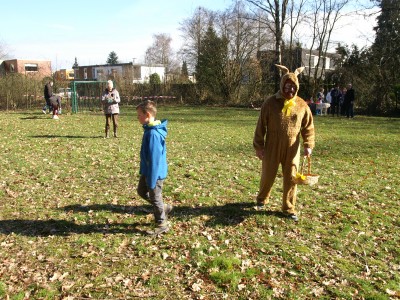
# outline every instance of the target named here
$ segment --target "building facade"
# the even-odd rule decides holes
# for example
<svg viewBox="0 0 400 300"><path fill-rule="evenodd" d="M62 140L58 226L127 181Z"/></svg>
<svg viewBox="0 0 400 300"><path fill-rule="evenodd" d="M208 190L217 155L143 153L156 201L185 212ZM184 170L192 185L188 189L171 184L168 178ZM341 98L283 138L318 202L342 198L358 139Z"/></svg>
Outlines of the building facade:
<svg viewBox="0 0 400 300"><path fill-rule="evenodd" d="M163 83L165 79L165 67L162 65L148 65L129 63L120 63L111 65L110 64L100 65L95 65L81 66L74 68L74 79L78 81L79 80L85 80L104 81L109 79L113 79L119 76L128 79L132 80L133 83L145 83L149 82L150 75L156 73L158 74Z"/></svg>
<svg viewBox="0 0 400 300"><path fill-rule="evenodd" d="M20 74L39 77L39 78L50 77L52 76L51 61L33 60L12 59L10 60L5 60L1 62L0 69L0 75L16 74Z"/></svg>
<svg viewBox="0 0 400 300"><path fill-rule="evenodd" d="M292 50L293 51L290 57L288 57L288 54L282 53L283 61L290 61L292 65L283 63L286 66L292 71L301 66L305 67L303 74L310 75L310 78L314 76L316 71L318 71L318 76L322 75L323 78L326 73L335 70L336 66L335 63L339 55L335 53L327 53L322 58L318 50L313 50L298 48ZM266 51L260 51L257 53L257 57L262 67L263 73L269 74L273 74L276 69L274 65L276 60L274 51L270 50Z"/></svg>
<svg viewBox="0 0 400 300"><path fill-rule="evenodd" d="M74 80L74 69L60 69L54 73L54 76L55 80L61 81L70 80Z"/></svg>

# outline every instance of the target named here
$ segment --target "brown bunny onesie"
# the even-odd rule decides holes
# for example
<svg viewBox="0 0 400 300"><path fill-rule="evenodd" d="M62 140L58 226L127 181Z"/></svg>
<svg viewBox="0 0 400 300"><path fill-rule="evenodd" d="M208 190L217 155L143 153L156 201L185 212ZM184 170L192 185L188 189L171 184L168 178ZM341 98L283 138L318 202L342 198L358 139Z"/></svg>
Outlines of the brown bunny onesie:
<svg viewBox="0 0 400 300"><path fill-rule="evenodd" d="M280 84L280 91L266 99L262 105L257 125L255 131L253 143L257 155L262 161L262 172L259 191L257 198L257 205L262 206L268 203L272 187L280 164L282 165L283 179L283 196L282 209L285 214L291 218L297 221L296 208L295 210L297 186L292 180L292 177L296 175L298 169L300 157L300 133L302 137L305 155L310 155L315 143L314 127L312 114L306 102L301 98L297 94L299 87L298 75L303 71L304 67L298 68L293 74L284 66L276 65L283 73Z"/></svg>

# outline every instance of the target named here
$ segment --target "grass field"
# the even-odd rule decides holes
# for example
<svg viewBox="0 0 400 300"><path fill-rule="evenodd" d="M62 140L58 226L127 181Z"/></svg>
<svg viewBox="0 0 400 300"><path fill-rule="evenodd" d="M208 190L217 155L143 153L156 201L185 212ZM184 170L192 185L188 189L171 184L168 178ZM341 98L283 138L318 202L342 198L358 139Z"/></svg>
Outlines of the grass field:
<svg viewBox="0 0 400 300"><path fill-rule="evenodd" d="M394 299L400 297L399 205L400 193L400 120L358 116L354 119L315 116L317 139L313 155L313 172L321 176L317 186L299 186L298 201L300 221L296 224L280 215L282 184L281 175L276 180L269 208L265 211L255 211L253 207L259 181L260 161L255 157L251 142L259 111L246 109L160 106L159 117L169 119L168 152L169 174L164 187L164 200L176 207L171 219L173 229L159 239L142 234L154 221L149 206L136 195L142 129L132 108L123 107L120 119L120 138L103 139L104 117L101 113L81 113L74 115L62 115L58 122L39 112L0 113L0 167L0 299L312 299Z"/></svg>

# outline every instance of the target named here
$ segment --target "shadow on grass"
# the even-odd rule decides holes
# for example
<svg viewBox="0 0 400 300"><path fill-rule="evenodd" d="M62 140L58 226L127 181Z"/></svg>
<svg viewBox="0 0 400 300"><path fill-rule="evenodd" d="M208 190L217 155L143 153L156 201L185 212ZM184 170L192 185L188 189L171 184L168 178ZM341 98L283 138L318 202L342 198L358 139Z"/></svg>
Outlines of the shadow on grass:
<svg viewBox="0 0 400 300"><path fill-rule="evenodd" d="M0 233L8 235L12 233L28 236L49 236L53 235L60 236L67 236L71 234L89 234L93 233L112 234L121 233L128 234L130 233L146 235L145 231L137 227L150 224L138 223L98 224L90 224L80 225L70 221L49 219L50 220L33 220L13 219L11 220L0 220ZM221 226L235 226L245 221L246 217L253 215L261 215L285 218L284 214L280 212L267 210L259 211L253 209L254 203L233 203L220 206L200 206L196 207L184 206L175 206L171 218L177 220L184 221L192 217L207 215L212 217L204 224L209 227ZM136 206L127 206L106 204L102 205L98 204L85 206L78 204L66 206L60 209L66 211L78 212L101 211L108 211L112 213L130 213L134 215L143 215L152 213L152 208L150 205Z"/></svg>
<svg viewBox="0 0 400 300"><path fill-rule="evenodd" d="M0 220L0 232L7 235L13 233L28 236L49 236L53 235L60 236L67 236L73 233L80 234L102 233L103 234L130 233L134 233L145 234L145 232L136 227L144 225L138 223L126 224L99 224L79 225L69 221L63 220L56 220L52 219L48 220L32 220L14 219L12 220Z"/></svg>
<svg viewBox="0 0 400 300"><path fill-rule="evenodd" d="M73 135L64 135L66 136L60 135L32 135L34 136L30 136L30 138L65 138L69 139L73 138L82 139L99 139L104 137L102 136L91 136Z"/></svg>
<svg viewBox="0 0 400 300"><path fill-rule="evenodd" d="M114 213L129 213L138 215L142 215L147 214L152 212L152 208L150 205L132 206L117 205L109 204L100 204L86 205L77 204L65 206L59 209L69 212L78 212L101 211L108 211Z"/></svg>
<svg viewBox="0 0 400 300"><path fill-rule="evenodd" d="M284 214L280 211L264 210L259 211L254 209L255 204L253 202L249 203L230 203L219 206L198 206L194 207L186 206L179 206L174 208L174 217L180 220L185 220L189 218L203 215L207 215L211 217L210 219L205 222L205 225L209 227L221 226L234 226L244 222L247 217L255 215L260 215L271 216L281 218L286 218Z"/></svg>
<svg viewBox="0 0 400 300"><path fill-rule="evenodd" d="M39 115L41 116L35 115L34 116L22 117L19 119L24 120L28 120L43 119L47 119L51 120L52 119L45 115Z"/></svg>
<svg viewBox="0 0 400 300"><path fill-rule="evenodd" d="M174 206L174 207L171 217L178 220L185 220L189 218L204 215L212 216L205 224L206 226L213 227L218 225L229 226L233 226L242 223L246 217L254 215L261 215L272 216L280 218L287 218L282 212L278 211L264 210L258 211L254 209L254 202L249 203L230 203L220 206L197 206L193 207L189 206ZM152 207L149 205L135 206L129 206L106 204L101 205L99 204L84 206L78 204L63 207L62 210L76 212L103 211L109 211L113 213L132 213L138 215L152 213Z"/></svg>

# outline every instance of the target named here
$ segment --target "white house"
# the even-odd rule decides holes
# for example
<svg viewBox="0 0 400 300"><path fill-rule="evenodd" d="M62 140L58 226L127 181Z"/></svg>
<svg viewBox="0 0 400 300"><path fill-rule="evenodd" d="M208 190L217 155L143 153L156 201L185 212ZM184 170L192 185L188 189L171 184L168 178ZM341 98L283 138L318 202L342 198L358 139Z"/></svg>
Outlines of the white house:
<svg viewBox="0 0 400 300"><path fill-rule="evenodd" d="M128 63L120 63L112 65L108 64L102 65L97 65L81 66L74 68L75 74L75 80L98 80L98 81L110 79L115 77L116 75L131 78L133 83L145 83L149 82L150 75L156 73L158 74L163 83L165 79L165 67L162 65L151 65Z"/></svg>

